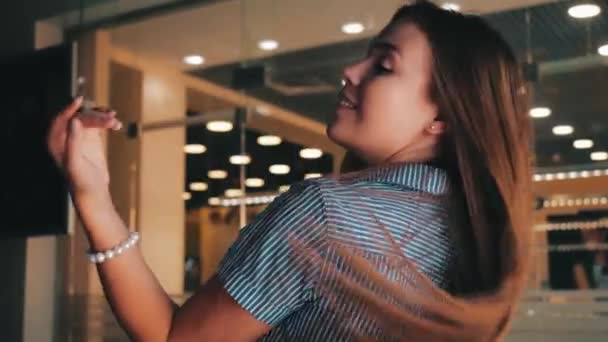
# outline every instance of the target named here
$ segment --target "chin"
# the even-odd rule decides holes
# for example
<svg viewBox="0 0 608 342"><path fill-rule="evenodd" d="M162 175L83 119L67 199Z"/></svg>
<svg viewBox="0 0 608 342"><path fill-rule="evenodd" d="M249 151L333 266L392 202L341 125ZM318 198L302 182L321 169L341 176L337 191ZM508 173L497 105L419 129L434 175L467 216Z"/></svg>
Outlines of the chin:
<svg viewBox="0 0 608 342"><path fill-rule="evenodd" d="M347 146L345 137L341 133L339 127L337 127L334 122L333 124L328 125L326 129L326 133L329 139L341 146L348 149L348 146Z"/></svg>

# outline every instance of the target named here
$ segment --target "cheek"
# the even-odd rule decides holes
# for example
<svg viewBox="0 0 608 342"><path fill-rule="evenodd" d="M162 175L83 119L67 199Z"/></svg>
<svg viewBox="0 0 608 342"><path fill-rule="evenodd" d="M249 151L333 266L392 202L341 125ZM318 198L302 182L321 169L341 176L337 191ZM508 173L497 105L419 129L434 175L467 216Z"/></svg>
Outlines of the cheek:
<svg viewBox="0 0 608 342"><path fill-rule="evenodd" d="M397 84L388 84L384 87L370 87L366 93L364 99L365 99L361 109L361 125L365 127L369 134L373 134L378 140L396 144L407 139L412 128L416 126L415 119L412 114L414 113L412 100L409 96L408 90L401 87Z"/></svg>

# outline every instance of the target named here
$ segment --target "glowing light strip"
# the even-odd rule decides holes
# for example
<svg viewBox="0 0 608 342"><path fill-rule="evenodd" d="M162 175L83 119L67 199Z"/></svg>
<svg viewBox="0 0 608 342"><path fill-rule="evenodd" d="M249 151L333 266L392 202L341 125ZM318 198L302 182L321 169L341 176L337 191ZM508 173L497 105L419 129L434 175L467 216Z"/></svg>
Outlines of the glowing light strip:
<svg viewBox="0 0 608 342"><path fill-rule="evenodd" d="M534 182L548 181L570 179L585 178L603 176L608 176L608 169L597 169L593 170L573 171L567 172L547 173L543 173L535 174L533 178Z"/></svg>

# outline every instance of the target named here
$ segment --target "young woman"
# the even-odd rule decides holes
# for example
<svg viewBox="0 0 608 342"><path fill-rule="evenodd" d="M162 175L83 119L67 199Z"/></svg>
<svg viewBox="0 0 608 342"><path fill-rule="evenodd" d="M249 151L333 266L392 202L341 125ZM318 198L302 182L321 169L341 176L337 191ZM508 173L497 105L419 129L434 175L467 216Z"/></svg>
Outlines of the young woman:
<svg viewBox="0 0 608 342"><path fill-rule="evenodd" d="M527 116L525 89L514 55L502 37L479 18L442 10L424 0L401 8L371 44L366 58L344 70L345 84L334 119L328 126L329 137L346 148L369 168L341 177L309 180L293 186L247 227L229 250L216 276L180 307L174 304L158 283L137 249L121 243L128 239L129 232L113 208L108 189L109 179L98 130L115 126L118 120L109 112L102 120L88 121L76 115L81 100L74 101L56 120L49 135L49 149L68 177L75 205L94 251L106 251L121 245L121 255L96 260L105 293L120 323L135 341L218 341L265 340L335 341L352 339L352 332L375 339L409 336L415 340L494 340L504 334L516 301L524 287L531 212L530 126ZM401 299L411 311L384 310L384 319L370 323L365 315L352 313L348 302L336 302L323 285L324 275L365 263L343 264L335 262L343 247L355 246L368 263L369 280L377 281L376 287L394 291L394 285L401 286ZM353 291L361 299L375 310L377 302L363 291ZM390 250L408 260L389 268ZM314 250L316 254L301 253L297 250ZM398 271L409 264L406 274ZM403 335L394 335L395 326Z"/></svg>

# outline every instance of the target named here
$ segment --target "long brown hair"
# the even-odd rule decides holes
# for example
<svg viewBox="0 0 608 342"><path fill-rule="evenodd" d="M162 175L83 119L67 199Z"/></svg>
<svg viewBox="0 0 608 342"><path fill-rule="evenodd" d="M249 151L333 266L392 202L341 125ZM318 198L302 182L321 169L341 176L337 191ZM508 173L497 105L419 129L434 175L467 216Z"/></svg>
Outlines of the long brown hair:
<svg viewBox="0 0 608 342"><path fill-rule="evenodd" d="M421 340L498 340L505 332L519 297L525 287L528 264L528 250L531 243L531 216L532 212L530 147L531 133L525 84L516 57L503 37L480 17L443 10L428 1L417 1L398 9L386 29L403 24L414 24L426 35L432 50L433 62L430 94L437 105L440 119L446 122L448 130L443 141L438 163L449 172L454 188L449 220L450 230L458 252L452 271L453 286L447 292L435 289L442 299L434 303L424 298L418 301L407 290L403 294L404 300L426 308L434 321L407 314L398 315L400 327L409 331L408 336ZM370 304L374 298L362 298Z"/></svg>

